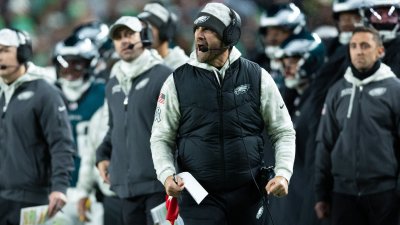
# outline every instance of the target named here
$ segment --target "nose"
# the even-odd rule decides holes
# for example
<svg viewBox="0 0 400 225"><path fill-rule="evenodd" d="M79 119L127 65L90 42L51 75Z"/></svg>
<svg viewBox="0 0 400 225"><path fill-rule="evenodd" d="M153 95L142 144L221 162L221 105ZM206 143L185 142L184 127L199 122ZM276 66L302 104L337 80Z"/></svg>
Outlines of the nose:
<svg viewBox="0 0 400 225"><path fill-rule="evenodd" d="M363 51L361 47L357 46L354 50L357 55L359 55L363 54Z"/></svg>
<svg viewBox="0 0 400 225"><path fill-rule="evenodd" d="M122 37L121 40L122 43L129 43L130 41L130 36L125 35L125 36Z"/></svg>
<svg viewBox="0 0 400 225"><path fill-rule="evenodd" d="M198 38L204 39L205 29L203 27L200 27L196 28L195 32L195 36Z"/></svg>

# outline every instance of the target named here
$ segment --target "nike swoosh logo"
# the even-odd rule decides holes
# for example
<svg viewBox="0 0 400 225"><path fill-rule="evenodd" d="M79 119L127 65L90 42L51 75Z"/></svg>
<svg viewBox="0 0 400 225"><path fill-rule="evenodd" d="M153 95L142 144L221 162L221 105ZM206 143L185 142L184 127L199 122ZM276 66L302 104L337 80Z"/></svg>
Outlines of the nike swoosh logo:
<svg viewBox="0 0 400 225"><path fill-rule="evenodd" d="M59 106L58 109L59 112L61 112L67 109L66 108L65 106Z"/></svg>
<svg viewBox="0 0 400 225"><path fill-rule="evenodd" d="M279 106L281 110L284 106L284 105L283 103L281 106Z"/></svg>

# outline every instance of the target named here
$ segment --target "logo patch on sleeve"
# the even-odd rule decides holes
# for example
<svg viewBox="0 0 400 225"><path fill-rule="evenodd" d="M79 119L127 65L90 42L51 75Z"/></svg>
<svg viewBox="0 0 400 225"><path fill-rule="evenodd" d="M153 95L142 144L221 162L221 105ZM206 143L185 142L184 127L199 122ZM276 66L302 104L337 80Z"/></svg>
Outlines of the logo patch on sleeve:
<svg viewBox="0 0 400 225"><path fill-rule="evenodd" d="M155 117L155 121L159 123L160 121L161 123L161 111L160 107L158 107L156 108Z"/></svg>
<svg viewBox="0 0 400 225"><path fill-rule="evenodd" d="M159 97L158 98L158 103L163 104L164 104L166 96L164 95L166 94L160 93Z"/></svg>

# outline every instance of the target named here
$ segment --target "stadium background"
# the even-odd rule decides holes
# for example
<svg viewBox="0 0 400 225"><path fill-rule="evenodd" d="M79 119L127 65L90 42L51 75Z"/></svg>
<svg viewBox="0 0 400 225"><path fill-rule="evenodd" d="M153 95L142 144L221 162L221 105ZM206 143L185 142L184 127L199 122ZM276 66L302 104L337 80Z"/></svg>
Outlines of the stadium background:
<svg viewBox="0 0 400 225"><path fill-rule="evenodd" d="M13 27L28 31L31 35L33 40L34 56L33 62L40 66L47 66L51 65L51 57L53 48L55 43L65 38L72 32L73 28L85 22L93 20L99 20L104 22L109 25L113 21L122 15L137 15L150 0L36 0L32 1L28 0L0 0L0 28L5 27ZM285 0L217 0L217 2L224 2L238 12L242 18L242 37L238 47L246 56L250 57L260 49L260 43L258 35L258 20L263 8L267 7L271 4L278 3L293 2L303 10L307 17L308 29L312 31L318 27L324 25L334 26L331 9L332 4L332 0L295 0L291 1ZM201 6L212 1L206 0L162 0L164 4L178 15L180 19L178 32L175 43L183 48L188 55L191 51L193 38L192 22Z"/></svg>

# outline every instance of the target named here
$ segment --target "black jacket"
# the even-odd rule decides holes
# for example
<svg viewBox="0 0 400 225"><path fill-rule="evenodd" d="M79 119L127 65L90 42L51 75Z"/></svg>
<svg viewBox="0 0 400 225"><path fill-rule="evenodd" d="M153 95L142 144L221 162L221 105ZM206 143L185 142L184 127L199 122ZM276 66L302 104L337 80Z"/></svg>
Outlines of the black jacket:
<svg viewBox="0 0 400 225"><path fill-rule="evenodd" d="M399 176L399 152L400 130L400 82L386 65L382 64L376 73L362 81L356 80L349 68L346 72L345 77L331 88L326 99L317 138L318 143L316 161L316 181L317 201L329 201L330 192L361 196L395 189L397 180Z"/></svg>
<svg viewBox="0 0 400 225"><path fill-rule="evenodd" d="M59 191L65 193L70 181L70 174L73 169L73 162L72 157L75 152L72 135L66 108L62 99L60 91L43 80L39 80L26 81L17 87L7 107L6 111L4 111L5 101L4 95L0 97L0 144L0 197L17 201L30 202L40 204L44 204L48 202L48 195L53 191Z"/></svg>

